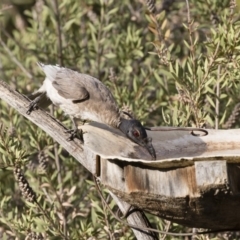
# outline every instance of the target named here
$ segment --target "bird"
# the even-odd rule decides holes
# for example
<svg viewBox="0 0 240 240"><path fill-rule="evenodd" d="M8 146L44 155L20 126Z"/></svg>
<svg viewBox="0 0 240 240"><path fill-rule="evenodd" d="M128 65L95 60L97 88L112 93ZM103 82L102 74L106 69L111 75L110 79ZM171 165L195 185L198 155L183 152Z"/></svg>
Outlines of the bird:
<svg viewBox="0 0 240 240"><path fill-rule="evenodd" d="M30 114L44 98L47 106L51 103L51 102L62 109L65 114L69 115L72 120L74 127L75 128L67 131L71 134L68 140L71 140L75 137L78 130L78 126L77 121L80 120L84 122L87 121L93 121L105 124L118 129L125 134L125 136L134 142L143 147L148 151L152 158L152 160L156 160L156 155L155 150L152 144L152 139L148 137L145 129L139 120L135 119L129 114L127 114L130 118L124 118L110 90L99 80L89 75L85 74L57 65L46 65L42 63L38 63L39 67L42 69L46 76L42 86L32 95L37 96L30 104L26 113Z"/></svg>

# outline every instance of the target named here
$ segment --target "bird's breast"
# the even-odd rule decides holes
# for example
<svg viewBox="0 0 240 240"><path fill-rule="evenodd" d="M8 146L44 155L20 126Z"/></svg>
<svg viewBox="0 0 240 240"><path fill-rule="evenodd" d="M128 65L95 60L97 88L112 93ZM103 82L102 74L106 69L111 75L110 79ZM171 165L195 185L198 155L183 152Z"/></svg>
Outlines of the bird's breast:
<svg viewBox="0 0 240 240"><path fill-rule="evenodd" d="M52 104L59 106L64 103L66 103L70 100L64 98L59 95L57 90L53 87L52 82L46 78L44 82L44 84L48 98L54 103Z"/></svg>

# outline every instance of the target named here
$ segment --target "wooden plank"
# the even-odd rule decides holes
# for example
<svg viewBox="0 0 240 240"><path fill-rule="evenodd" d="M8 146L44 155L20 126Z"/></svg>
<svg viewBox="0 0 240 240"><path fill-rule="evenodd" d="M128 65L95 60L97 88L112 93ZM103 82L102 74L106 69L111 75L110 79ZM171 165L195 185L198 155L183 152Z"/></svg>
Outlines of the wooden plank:
<svg viewBox="0 0 240 240"><path fill-rule="evenodd" d="M227 184L228 180L227 169L227 164L225 160L218 160L216 161L207 161L195 162L196 179L196 183L199 188L214 185L223 185Z"/></svg>
<svg viewBox="0 0 240 240"><path fill-rule="evenodd" d="M154 132L148 132L148 135L152 137L154 146L157 154L157 161L151 161L149 153L143 148L132 142L123 135L119 130L111 128L102 124L93 122L88 125L83 126L84 131L86 131L85 140L87 144L91 149L95 153L106 159L113 159L116 161L120 161L140 163L143 165L155 168L159 168L182 167L194 165L194 162L199 161L211 161L224 158L229 163L235 163L240 162L240 129L222 130L208 130L209 134L208 136L199 137L193 136L187 131L161 132L162 131Z"/></svg>
<svg viewBox="0 0 240 240"><path fill-rule="evenodd" d="M125 191L125 183L124 168L121 163L119 164L116 163L112 161L108 160L102 158L101 161L100 174L99 178L101 179L101 183L107 186L111 185L116 187L118 189L122 189L120 190Z"/></svg>
<svg viewBox="0 0 240 240"><path fill-rule="evenodd" d="M195 171L194 166L178 169L166 169L162 170L154 169L149 169L149 168L127 165L124 169L125 174L126 192L130 194L134 192L143 192L151 194L156 194L168 197L176 198L180 197L193 196L197 196L198 194L196 186L195 177Z"/></svg>
<svg viewBox="0 0 240 240"><path fill-rule="evenodd" d="M135 165L133 166L129 164L126 165L122 163L101 159L101 173L100 178L103 185L109 186L119 191L123 191L129 194L140 192L146 194L154 194L161 195L169 197L176 197L197 196L198 194L195 179L195 172L194 165L186 168L177 169L160 170L148 169L141 167Z"/></svg>

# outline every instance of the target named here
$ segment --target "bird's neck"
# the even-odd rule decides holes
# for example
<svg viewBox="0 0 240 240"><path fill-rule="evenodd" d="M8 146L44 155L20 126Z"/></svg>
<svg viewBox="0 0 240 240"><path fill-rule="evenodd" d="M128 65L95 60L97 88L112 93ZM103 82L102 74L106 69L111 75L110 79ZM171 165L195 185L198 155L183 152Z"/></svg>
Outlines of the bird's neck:
<svg viewBox="0 0 240 240"><path fill-rule="evenodd" d="M120 130L125 134L127 134L127 132L129 128L130 120L122 118L121 117L120 122L118 126L119 131Z"/></svg>

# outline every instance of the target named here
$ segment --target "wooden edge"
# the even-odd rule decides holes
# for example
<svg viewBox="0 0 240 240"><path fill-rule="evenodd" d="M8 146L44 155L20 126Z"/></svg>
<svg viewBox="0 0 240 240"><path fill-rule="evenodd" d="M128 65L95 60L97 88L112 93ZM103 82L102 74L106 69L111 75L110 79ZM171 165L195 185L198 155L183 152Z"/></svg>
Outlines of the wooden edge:
<svg viewBox="0 0 240 240"><path fill-rule="evenodd" d="M224 159L229 163L235 163L240 162L240 129L222 130L208 130L210 135L201 137L192 136L188 131L181 131L183 130L172 132L160 131L148 134L153 138L153 144L157 153L157 160L151 160L149 153L142 147L128 140L118 129L114 129L108 126L94 122L83 126L82 128L86 133L85 137L87 145L98 155L105 159L110 159L116 161L138 163L143 166L147 166L157 168L182 167L194 165L194 162L203 161L212 161L216 159Z"/></svg>

